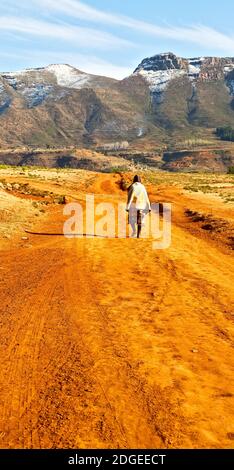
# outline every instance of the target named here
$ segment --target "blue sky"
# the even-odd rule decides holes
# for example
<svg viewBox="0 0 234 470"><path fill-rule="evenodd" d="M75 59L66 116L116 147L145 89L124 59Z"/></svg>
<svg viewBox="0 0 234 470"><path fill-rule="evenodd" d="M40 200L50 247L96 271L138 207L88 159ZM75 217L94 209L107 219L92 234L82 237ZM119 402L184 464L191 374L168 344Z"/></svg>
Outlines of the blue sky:
<svg viewBox="0 0 234 470"><path fill-rule="evenodd" d="M190 57L202 55L234 56L234 28L233 24L234 10L233 0L198 0L191 2L184 0L83 0L0 0L0 71L13 71L25 68L45 66L52 63L69 63L86 72L122 78L130 74L142 59L157 53L171 51L184 57Z"/></svg>

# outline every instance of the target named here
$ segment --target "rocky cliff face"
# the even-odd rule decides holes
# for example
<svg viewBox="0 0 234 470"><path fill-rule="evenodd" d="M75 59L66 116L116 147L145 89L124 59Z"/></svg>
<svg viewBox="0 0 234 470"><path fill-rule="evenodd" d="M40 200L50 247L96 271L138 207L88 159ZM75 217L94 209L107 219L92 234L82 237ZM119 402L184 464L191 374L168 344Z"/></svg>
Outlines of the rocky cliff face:
<svg viewBox="0 0 234 470"><path fill-rule="evenodd" d="M134 75L141 76L148 86L151 97L152 108L151 113L152 119L155 125L162 127L168 132L185 129L193 125L193 132L196 132L199 127L204 128L211 128L219 126L219 122L225 125L234 125L234 58L199 57L186 59L178 57L172 53L163 53L143 60L134 72Z"/></svg>
<svg viewBox="0 0 234 470"><path fill-rule="evenodd" d="M178 57L174 54L169 52L170 53L159 54L149 58L144 59L136 69L133 74L141 74L148 83L152 93L160 93L165 90L168 83L172 80L179 77L187 77L193 84L195 86L197 81L222 80L226 80L228 85L233 74L234 68L234 58L226 58L204 57L192 58L186 59Z"/></svg>
<svg viewBox="0 0 234 470"><path fill-rule="evenodd" d="M141 71L141 70L158 72L157 71L173 70L178 69L176 70L186 69L187 61L187 60L181 58L170 52L169 53L165 53L156 55L152 57L143 59L143 60L133 73L136 73Z"/></svg>

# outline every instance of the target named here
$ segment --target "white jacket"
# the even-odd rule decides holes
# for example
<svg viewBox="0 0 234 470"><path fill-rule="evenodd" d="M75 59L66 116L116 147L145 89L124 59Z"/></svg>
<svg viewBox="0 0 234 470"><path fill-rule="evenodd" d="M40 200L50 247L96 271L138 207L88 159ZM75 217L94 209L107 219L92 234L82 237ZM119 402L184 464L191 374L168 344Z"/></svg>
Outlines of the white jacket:
<svg viewBox="0 0 234 470"><path fill-rule="evenodd" d="M142 183L138 182L135 182L130 186L128 194L128 198L126 210L129 210L134 198L136 199L136 210L151 210L151 207L147 192L145 187Z"/></svg>

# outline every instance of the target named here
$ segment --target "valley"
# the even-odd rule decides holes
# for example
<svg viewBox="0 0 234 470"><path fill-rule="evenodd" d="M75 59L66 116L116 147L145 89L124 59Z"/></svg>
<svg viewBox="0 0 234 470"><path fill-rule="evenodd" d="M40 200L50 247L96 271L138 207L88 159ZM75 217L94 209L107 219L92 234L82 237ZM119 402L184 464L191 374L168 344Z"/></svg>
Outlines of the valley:
<svg viewBox="0 0 234 470"><path fill-rule="evenodd" d="M165 150L165 146L159 146L153 150L148 147L141 146L137 149L130 146L126 149L121 149L121 142L119 150L100 148L79 148L72 146L56 148L56 145L52 148L22 147L0 149L0 165L26 167L33 166L43 168L58 168L85 169L91 171L102 171L106 172L134 170L135 167L141 170L159 170L175 172L202 173L202 172L222 174L231 170L234 166L234 143L230 142L227 143L219 142L214 141L208 144L185 141L183 146L176 145L174 150Z"/></svg>

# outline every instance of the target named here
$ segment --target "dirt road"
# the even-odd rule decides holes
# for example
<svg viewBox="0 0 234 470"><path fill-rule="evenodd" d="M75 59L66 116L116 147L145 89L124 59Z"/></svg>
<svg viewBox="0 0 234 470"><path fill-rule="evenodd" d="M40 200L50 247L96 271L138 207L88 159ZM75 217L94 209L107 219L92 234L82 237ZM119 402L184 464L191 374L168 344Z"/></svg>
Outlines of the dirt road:
<svg viewBox="0 0 234 470"><path fill-rule="evenodd" d="M13 250L7 247L0 252L1 343L0 428L0 446L10 448L99 447L106 448L115 447L126 448L233 447L233 325L232 321L234 272L229 251L200 233L193 233L188 221L183 225L181 206L175 202L173 210L173 236L171 248L164 250L152 250L152 240L81 238L73 240L58 236L51 237L32 235ZM114 198L125 197L105 176L97 176L97 180L87 190L102 194L112 194ZM48 219L49 231L62 232L62 217L60 208L50 214ZM164 187L163 194L169 200L174 194Z"/></svg>

